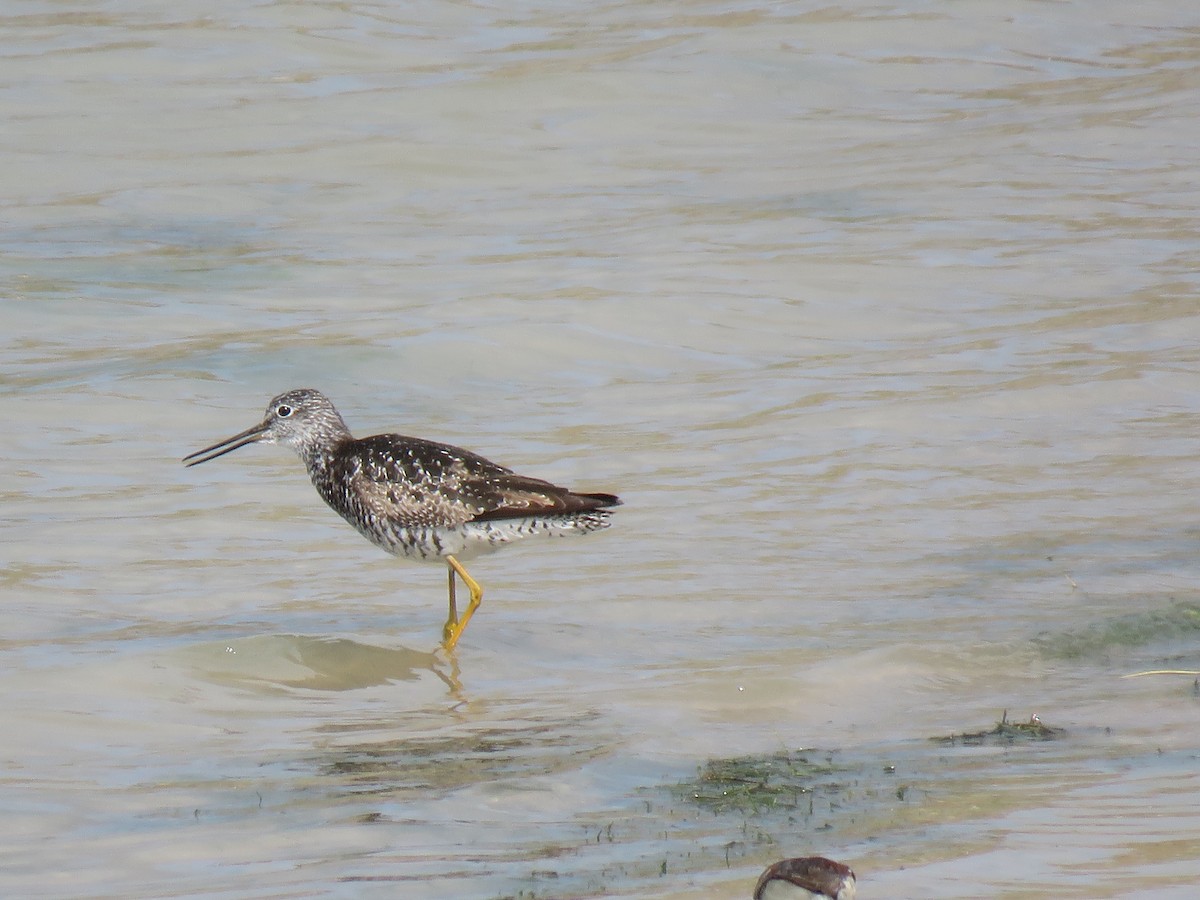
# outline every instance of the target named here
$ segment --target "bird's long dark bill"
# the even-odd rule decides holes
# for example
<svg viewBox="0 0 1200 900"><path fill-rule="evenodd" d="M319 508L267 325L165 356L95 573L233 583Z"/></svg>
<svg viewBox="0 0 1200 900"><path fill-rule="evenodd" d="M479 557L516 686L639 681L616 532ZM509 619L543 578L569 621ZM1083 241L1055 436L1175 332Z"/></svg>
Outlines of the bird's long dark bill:
<svg viewBox="0 0 1200 900"><path fill-rule="evenodd" d="M269 423L263 422L247 430L194 453L184 457L182 461L189 467L206 462L226 454L246 445L258 441L267 429Z"/></svg>

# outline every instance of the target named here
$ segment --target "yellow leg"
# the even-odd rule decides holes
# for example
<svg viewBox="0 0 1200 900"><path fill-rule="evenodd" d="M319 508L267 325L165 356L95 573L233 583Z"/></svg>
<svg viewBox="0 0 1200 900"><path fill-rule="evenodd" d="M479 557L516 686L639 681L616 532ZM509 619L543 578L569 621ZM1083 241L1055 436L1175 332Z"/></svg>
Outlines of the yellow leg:
<svg viewBox="0 0 1200 900"><path fill-rule="evenodd" d="M452 567L448 567L448 584L449 610L446 629L459 622L456 601L456 593L455 572Z"/></svg>
<svg viewBox="0 0 1200 900"><path fill-rule="evenodd" d="M452 556L446 557L450 571L449 575L451 587L451 616L444 627L443 634L443 648L448 651L453 650L471 618L481 603L482 597L482 588L468 573L459 561ZM458 618L454 598L454 577L456 572L470 591L470 602L461 619Z"/></svg>

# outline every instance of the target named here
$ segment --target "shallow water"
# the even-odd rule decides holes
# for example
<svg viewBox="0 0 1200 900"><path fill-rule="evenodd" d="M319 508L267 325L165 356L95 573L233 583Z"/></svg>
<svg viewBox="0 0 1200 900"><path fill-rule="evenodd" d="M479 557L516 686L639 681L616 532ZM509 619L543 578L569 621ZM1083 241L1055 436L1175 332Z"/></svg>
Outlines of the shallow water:
<svg viewBox="0 0 1200 900"><path fill-rule="evenodd" d="M1145 669L1196 669L1198 264L1195 148L1200 140L1200 18L1179 4L918 3L904 6L711 3L577 5L186 3L158 10L118 0L78 9L32 1L4 14L0 266L4 548L0 713L5 721L0 893L16 896L745 897L769 860L818 852L854 865L863 897L1188 897L1200 877L1197 693L1189 676L1121 677ZM381 555L325 509L288 453L261 446L185 471L179 457L257 422L270 396L298 385L325 389L358 434L392 430L458 443L527 473L624 498L614 529L576 542L514 548L471 565L488 592L452 663L432 655L444 613L444 572ZM788 807L715 811L689 801L685 787L707 759L797 750L827 755L846 779ZM1066 729L1058 741L950 747L929 738L989 729L1003 714Z"/></svg>

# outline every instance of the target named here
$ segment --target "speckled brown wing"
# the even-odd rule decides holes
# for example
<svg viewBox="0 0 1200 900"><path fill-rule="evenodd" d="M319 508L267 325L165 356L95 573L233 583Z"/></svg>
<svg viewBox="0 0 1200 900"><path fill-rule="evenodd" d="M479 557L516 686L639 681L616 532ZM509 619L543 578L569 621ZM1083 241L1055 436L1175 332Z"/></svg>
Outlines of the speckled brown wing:
<svg viewBox="0 0 1200 900"><path fill-rule="evenodd" d="M379 435L354 441L353 453L339 453L340 464L354 467L332 482L352 485L351 495L343 502L362 504L372 516L404 527L453 526L468 522L545 515L568 515L620 504L617 497L607 494L577 494L546 481L517 474L478 455L454 446L400 435Z"/></svg>

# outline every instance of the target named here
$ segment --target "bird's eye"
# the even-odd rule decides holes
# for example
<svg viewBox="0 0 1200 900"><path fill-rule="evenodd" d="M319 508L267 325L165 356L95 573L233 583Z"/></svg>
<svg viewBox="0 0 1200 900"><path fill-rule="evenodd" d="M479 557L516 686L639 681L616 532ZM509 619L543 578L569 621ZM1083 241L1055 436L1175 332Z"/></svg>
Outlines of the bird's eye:
<svg viewBox="0 0 1200 900"><path fill-rule="evenodd" d="M291 416L294 411L292 407L281 403L276 409L276 415L281 418L286 418Z"/></svg>

